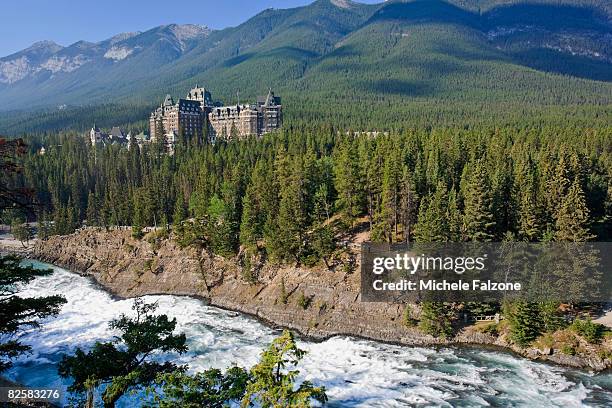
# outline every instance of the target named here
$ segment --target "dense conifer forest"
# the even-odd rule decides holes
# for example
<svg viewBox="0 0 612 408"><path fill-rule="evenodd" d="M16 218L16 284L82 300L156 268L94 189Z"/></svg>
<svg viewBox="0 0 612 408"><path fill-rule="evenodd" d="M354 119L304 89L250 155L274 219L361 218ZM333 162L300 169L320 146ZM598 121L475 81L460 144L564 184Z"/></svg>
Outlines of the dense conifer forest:
<svg viewBox="0 0 612 408"><path fill-rule="evenodd" d="M69 133L30 139L30 153L24 158L24 171L13 179L15 184L34 188L38 199L37 214L28 214L43 221L42 234L68 234L83 225L112 226L133 226L136 235L147 226L173 226L186 246L194 240L205 240L215 252L227 256L237 253L240 247L263 250L274 260L312 264L324 259L334 248L334 242L340 235L366 227L373 241L392 242L417 241L520 241L610 239L612 208L612 128L548 127L455 129L451 128L408 130L374 134L341 131L329 126L287 128L280 132L239 142L179 146L174 155L166 155L158 144L143 147L91 146L83 136ZM19 218L25 215L6 210L2 218ZM37 150L42 143L47 150L43 156Z"/></svg>

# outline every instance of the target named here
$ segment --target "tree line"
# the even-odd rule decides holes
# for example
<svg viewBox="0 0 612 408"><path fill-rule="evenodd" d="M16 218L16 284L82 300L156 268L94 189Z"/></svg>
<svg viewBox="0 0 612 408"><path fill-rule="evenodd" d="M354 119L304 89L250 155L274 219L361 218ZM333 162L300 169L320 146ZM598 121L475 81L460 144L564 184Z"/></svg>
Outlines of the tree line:
<svg viewBox="0 0 612 408"><path fill-rule="evenodd" d="M331 127L289 128L263 138L211 145L181 144L174 155L164 154L161 146L152 145L143 147L90 146L84 138L73 134L49 136L35 142L23 162L23 172L12 176L13 186L33 188L38 202L36 218L44 223L43 234L68 234L83 224L101 226L133 226L136 235L146 226L174 226L185 244L202 239L216 252L230 257L242 247L265 251L273 260L311 264L328 256L338 234L366 227L373 241L391 242L484 241L519 240L523 241L608 239L612 212L612 128L580 128L428 129L398 131L377 135L342 132ZM3 214L7 220L20 214L10 210ZM47 152L41 156L35 147L44 144Z"/></svg>

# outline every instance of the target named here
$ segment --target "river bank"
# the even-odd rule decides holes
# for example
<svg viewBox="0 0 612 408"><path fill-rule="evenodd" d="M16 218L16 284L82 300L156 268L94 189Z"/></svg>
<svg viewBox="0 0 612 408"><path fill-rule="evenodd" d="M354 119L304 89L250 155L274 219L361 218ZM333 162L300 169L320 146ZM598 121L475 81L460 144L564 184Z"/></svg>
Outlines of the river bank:
<svg viewBox="0 0 612 408"><path fill-rule="evenodd" d="M581 370L533 361L486 347L409 347L346 336L335 336L326 340L316 341L300 337L297 344L307 353L299 365L298 382L307 380L326 387L329 398L328 408L396 408L410 406L531 406L556 408L574 406L609 407L612 403L612 372L594 374ZM57 387L69 398L67 388L72 381L58 377L57 368L64 354L74 354L76 348L89 349L98 341L111 341L117 333L109 327L108 322L121 314L132 314L133 299L124 299L113 295L91 279L45 263L33 261L36 268L53 268L53 274L38 278L21 288L19 297L44 296L62 293L67 301L59 314L45 322L40 329L24 333L19 340L32 346L32 353L17 359L13 368L5 373L9 379L32 387ZM170 359L189 368L191 374L212 368L224 370L233 365L249 368L259 361L262 352L281 332L245 314L217 308L190 296L152 295L141 298L146 302L158 304L157 312L177 321L176 332L185 333L189 350L186 354L159 354L161 360ZM124 396L116 408L129 408L142 405L142 394Z"/></svg>
<svg viewBox="0 0 612 408"><path fill-rule="evenodd" d="M153 294L187 295L205 298L211 305L248 314L273 325L289 328L311 338L321 340L338 335L347 335L397 344L417 346L435 346L456 344L500 347L512 351L530 359L546 361L567 366L597 371L601 371L612 367L612 361L600 358L594 349L584 346L585 353L581 355L567 355L551 347L544 349L531 348L521 349L509 343L504 336L495 336L478 331L474 326L464 327L453 339L443 340L424 334L414 327L406 327L403 321L403 305L361 302L359 291L360 278L358 272L332 271L322 268L278 267L265 264L257 270L257 283L253 284L246 281L241 267L237 261L216 256L205 250L190 248L181 249L170 239L152 240L132 238L129 230L103 230L87 228L68 235L37 242L29 252L30 256L92 278L110 292L122 297L132 297Z"/></svg>

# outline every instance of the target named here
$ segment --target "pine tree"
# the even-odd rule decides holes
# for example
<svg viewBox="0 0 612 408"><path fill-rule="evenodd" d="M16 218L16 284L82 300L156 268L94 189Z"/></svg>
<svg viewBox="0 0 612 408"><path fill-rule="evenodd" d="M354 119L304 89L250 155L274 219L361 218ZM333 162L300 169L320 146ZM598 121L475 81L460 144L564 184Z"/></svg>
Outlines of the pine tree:
<svg viewBox="0 0 612 408"><path fill-rule="evenodd" d="M426 301L421 304L421 311L419 327L422 331L435 337L449 338L452 334L452 327L450 318L451 316L445 304L441 302L434 302Z"/></svg>
<svg viewBox="0 0 612 408"><path fill-rule="evenodd" d="M332 206L330 202L328 189L327 184L320 184L316 191L314 196L313 211L313 218L315 222L319 223L323 223L329 220L331 216L332 212Z"/></svg>
<svg viewBox="0 0 612 408"><path fill-rule="evenodd" d="M409 243L411 239L412 231L417 218L418 198L416 191L415 184L408 167L404 164L402 171L402 177L400 183L400 220L403 230L403 239L405 243Z"/></svg>
<svg viewBox="0 0 612 408"><path fill-rule="evenodd" d="M172 219L173 224L175 227L181 224L181 223L187 219L187 214L184 203L182 197L178 196L175 203L175 207Z"/></svg>
<svg viewBox="0 0 612 408"><path fill-rule="evenodd" d="M525 347L535 340L541 333L543 324L540 308L538 304L533 302L518 301L512 306L505 306L508 307L513 307L511 311L504 313L511 318L509 318L511 333L511 339L520 346Z"/></svg>
<svg viewBox="0 0 612 408"><path fill-rule="evenodd" d="M376 228L380 229L380 239L391 243L395 241L398 231L400 203L399 194L400 172L400 162L398 150L392 150L396 153L386 159L383 173L382 192L382 198L380 211L376 218L377 219Z"/></svg>
<svg viewBox="0 0 612 408"><path fill-rule="evenodd" d="M286 184L281 187L281 197L278 217L279 241L286 258L292 257L298 263L300 262L308 223L308 214L305 205L305 200L304 193L306 182L302 161L298 157L294 162Z"/></svg>
<svg viewBox="0 0 612 408"><path fill-rule="evenodd" d="M518 235L521 240L530 241L537 241L542 234L541 213L540 208L537 201L537 197L535 189L535 183L532 176L528 175L519 191L520 197L518 219Z"/></svg>
<svg viewBox="0 0 612 408"><path fill-rule="evenodd" d="M89 192L88 196L87 205L86 217L88 226L94 226L99 225L98 210L98 203L95 196L93 192Z"/></svg>
<svg viewBox="0 0 612 408"><path fill-rule="evenodd" d="M263 352L259 363L250 370L251 379L246 389L246 393L242 401L241 407L246 408L256 404L263 407L307 407L311 405L311 399L323 404L328 400L324 387L316 387L307 380L297 386L296 381L299 371L294 368L303 357L305 352L297 347L293 334L285 330L281 336L273 341L269 348Z"/></svg>
<svg viewBox="0 0 612 408"><path fill-rule="evenodd" d="M574 180L568 192L567 196L563 199L558 212L555 217L556 221L556 225L555 240L560 241L582 242L591 240L594 236L590 232L589 228L590 218L590 213L585 200L584 193L578 181Z"/></svg>
<svg viewBox="0 0 612 408"><path fill-rule="evenodd" d="M234 254L237 246L237 226L231 212L231 207L222 199L215 194L211 199L207 211L208 218L207 233L210 240L212 250L217 254L225 256L230 256Z"/></svg>
<svg viewBox="0 0 612 408"><path fill-rule="evenodd" d="M448 198L446 186L440 181L435 192L429 201L423 200L419 210L418 221L415 230L415 236L418 242L448 242L450 235L447 213Z"/></svg>
<svg viewBox="0 0 612 408"><path fill-rule="evenodd" d="M453 187L449 193L448 204L448 208L447 215L448 213L449 235L449 240L452 242L460 242L464 240L464 235L462 219L462 215L458 205L457 193Z"/></svg>
<svg viewBox="0 0 612 408"><path fill-rule="evenodd" d="M143 197L142 192L138 192L138 193L134 195L133 204L132 232L132 236L138 239L142 238L144 234L143 229L146 225L144 210L145 205L143 201Z"/></svg>
<svg viewBox="0 0 612 408"><path fill-rule="evenodd" d="M507 231L511 230L515 223L514 217L515 209L513 208L512 191L511 165L508 159L500 159L500 161L496 166L491 185L492 193L491 209L493 210L495 223L494 230L495 236L500 237Z"/></svg>
<svg viewBox="0 0 612 408"><path fill-rule="evenodd" d="M571 176L569 166L568 159L565 153L561 152L556 165L554 169L554 173L547 178L546 189L546 203L548 215L552 218L553 225L555 223L559 213L559 209L564 199L568 193L568 190L571 184Z"/></svg>
<svg viewBox="0 0 612 408"><path fill-rule="evenodd" d="M375 219L380 213L380 195L382 184L382 180L383 166L385 157L385 153L380 145L373 145L368 139L361 139L358 148L360 165L359 172L359 177L364 180L364 194L366 202L369 225L372 235L377 236L376 231L373 231L374 227Z"/></svg>
<svg viewBox="0 0 612 408"><path fill-rule="evenodd" d="M89 398L93 398L95 388L100 388L100 393L105 407L114 408L118 400L128 392L144 388L152 384L158 374L173 372L179 367L170 361L160 362L158 358L152 358L151 355L160 351L182 354L187 351L185 334L174 334L177 319L170 319L165 315L153 315L158 304L146 304L141 300L136 300L133 307L136 316L132 318L125 315L111 321L109 325L110 329L121 333L111 341L103 343L98 342L86 353L78 347L74 355L64 355L59 365L58 371L61 377L74 379L68 390L79 393L87 393Z"/></svg>
<svg viewBox="0 0 612 408"><path fill-rule="evenodd" d="M240 243L245 246L251 248L256 246L258 240L262 235L263 226L260 221L261 212L252 196L251 190L249 187L243 199L242 208L242 216L240 226Z"/></svg>
<svg viewBox="0 0 612 408"><path fill-rule="evenodd" d="M11 360L28 351L31 347L23 343L16 334L39 327L41 320L47 317L57 315L60 310L62 304L66 302L62 296L53 296L30 298L24 298L14 294L20 285L26 284L38 277L51 275L54 271L50 269L36 269L30 266L23 266L19 257L12 255L0 256L0 307L2 311L2 317L0 324L0 372L12 367Z"/></svg>
<svg viewBox="0 0 612 408"><path fill-rule="evenodd" d="M483 160L479 160L474 167L463 190L464 202L464 227L467 239L471 241L485 242L493 240L494 236L495 218L492 212L492 202L491 193Z"/></svg>
<svg viewBox="0 0 612 408"><path fill-rule="evenodd" d="M341 210L346 220L352 224L355 217L361 213L362 209L362 195L358 157L352 138L347 138L339 148L335 168L334 166L336 189L338 192L338 197L337 208Z"/></svg>

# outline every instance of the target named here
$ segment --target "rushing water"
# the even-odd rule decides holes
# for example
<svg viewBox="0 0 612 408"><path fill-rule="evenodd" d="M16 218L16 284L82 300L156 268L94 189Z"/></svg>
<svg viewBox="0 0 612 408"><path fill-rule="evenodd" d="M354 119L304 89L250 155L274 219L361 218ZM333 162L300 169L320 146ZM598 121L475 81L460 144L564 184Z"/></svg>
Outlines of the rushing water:
<svg viewBox="0 0 612 408"><path fill-rule="evenodd" d="M445 348L439 349L390 345L342 336L320 342L300 341L299 346L309 352L300 364L301 380L308 379L327 388L331 407L462 406L557 406L561 407L584 406L612 406L612 373L596 375L518 358L508 353L464 348ZM36 279L20 291L21 296L36 296L62 294L68 299L59 316L49 319L41 329L24 334L21 340L33 346L33 353L17 360L14 367L5 375L29 386L53 386L65 387L69 384L57 376L57 364L62 353L70 353L78 346L87 348L98 340L109 340L113 334L108 328L108 322L121 313L130 313L133 300L117 300L85 278L55 267L53 275ZM248 367L256 362L263 348L279 333L249 317L205 305L198 299L166 295L143 297L148 302L159 302L158 312L177 318L178 330L186 333L190 352L182 356L173 356L177 363L189 365L192 370L201 370L212 367L225 368L233 363ZM123 406L134 406L136 402L123 399ZM50 266L36 262L36 266Z"/></svg>

